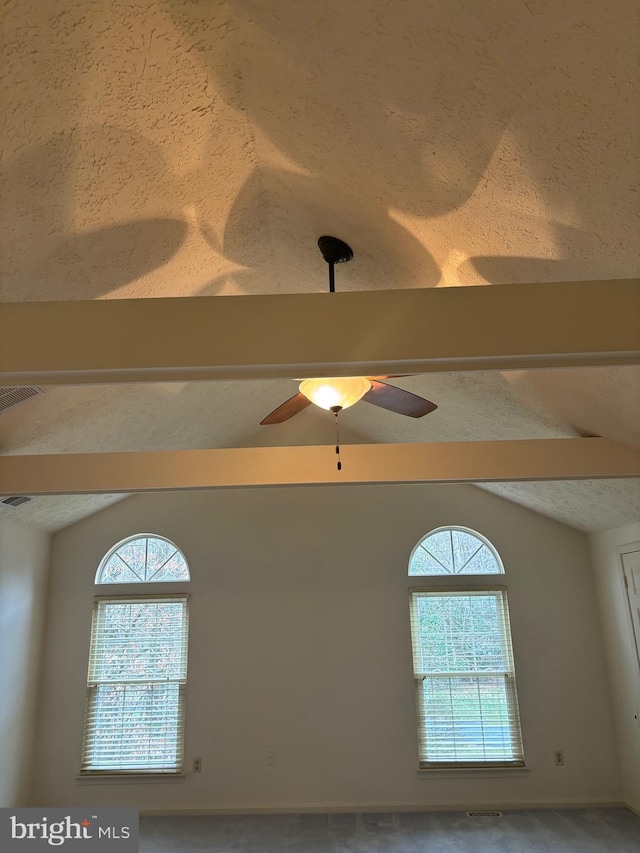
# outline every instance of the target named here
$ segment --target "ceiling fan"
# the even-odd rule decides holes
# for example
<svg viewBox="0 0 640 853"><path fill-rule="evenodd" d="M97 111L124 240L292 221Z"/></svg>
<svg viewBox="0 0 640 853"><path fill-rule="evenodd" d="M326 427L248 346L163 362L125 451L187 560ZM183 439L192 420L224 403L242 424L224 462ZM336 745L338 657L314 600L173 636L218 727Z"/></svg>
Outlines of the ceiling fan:
<svg viewBox="0 0 640 853"><path fill-rule="evenodd" d="M261 425L270 425L284 422L299 413L313 403L337 415L341 411L361 400L399 414L415 418L423 417L436 409L437 405L426 399L400 388L390 385L383 380L397 377L387 376L373 376L369 377L334 377L303 379L300 383L298 393L281 404L261 421ZM346 243L336 237L324 236L319 238L318 245L323 256L329 267L329 293L335 292L335 279L334 270L335 264L349 262L353 257L353 251Z"/></svg>

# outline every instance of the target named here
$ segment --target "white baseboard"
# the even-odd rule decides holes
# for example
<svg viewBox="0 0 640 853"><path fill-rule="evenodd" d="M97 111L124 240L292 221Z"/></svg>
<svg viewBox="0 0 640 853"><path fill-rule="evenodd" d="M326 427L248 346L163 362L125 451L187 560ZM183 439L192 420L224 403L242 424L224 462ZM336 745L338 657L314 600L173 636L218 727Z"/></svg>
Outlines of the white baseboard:
<svg viewBox="0 0 640 853"><path fill-rule="evenodd" d="M279 805L265 807L245 805L238 806L201 807L170 809L140 809L140 816L188 816L211 815L274 814L351 813L356 812L416 812L497 810L501 811L535 809L593 809L628 808L635 812L628 804L618 801L546 801L537 801L502 803L396 803L365 804L361 803L339 804L334 803L318 804L301 804Z"/></svg>

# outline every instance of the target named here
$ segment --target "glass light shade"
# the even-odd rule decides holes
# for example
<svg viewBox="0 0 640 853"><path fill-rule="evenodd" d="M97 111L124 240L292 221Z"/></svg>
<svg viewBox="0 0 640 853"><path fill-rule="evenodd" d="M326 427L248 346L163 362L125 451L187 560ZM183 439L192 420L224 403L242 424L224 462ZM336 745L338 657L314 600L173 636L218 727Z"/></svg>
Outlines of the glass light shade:
<svg viewBox="0 0 640 853"><path fill-rule="evenodd" d="M333 378L324 378L304 379L299 386L300 392L316 405L327 410L337 406L343 409L350 407L361 399L371 388L371 382L363 377L337 377Z"/></svg>

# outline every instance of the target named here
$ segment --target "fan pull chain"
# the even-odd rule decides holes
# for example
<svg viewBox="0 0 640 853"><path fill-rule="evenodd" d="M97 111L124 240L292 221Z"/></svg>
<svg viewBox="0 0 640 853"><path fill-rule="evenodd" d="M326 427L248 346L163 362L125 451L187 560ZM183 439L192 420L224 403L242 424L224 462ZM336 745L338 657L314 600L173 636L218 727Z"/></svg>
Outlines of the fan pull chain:
<svg viewBox="0 0 640 853"><path fill-rule="evenodd" d="M338 457L337 464L337 470L341 472L342 466L340 455L340 449L339 426L339 422L338 417L340 408L336 406L336 410L334 411L336 427L336 442L335 451Z"/></svg>

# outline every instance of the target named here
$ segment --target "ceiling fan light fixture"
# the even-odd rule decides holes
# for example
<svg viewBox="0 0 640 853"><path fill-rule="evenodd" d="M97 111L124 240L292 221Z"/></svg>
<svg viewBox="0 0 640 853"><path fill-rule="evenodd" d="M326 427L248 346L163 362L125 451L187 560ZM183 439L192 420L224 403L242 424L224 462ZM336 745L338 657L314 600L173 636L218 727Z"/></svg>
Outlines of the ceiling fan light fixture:
<svg viewBox="0 0 640 853"><path fill-rule="evenodd" d="M364 377L334 377L332 378L316 378L303 380L299 386L299 391L314 404L328 411L335 407L342 409L348 408L360 400L372 387L370 380Z"/></svg>

